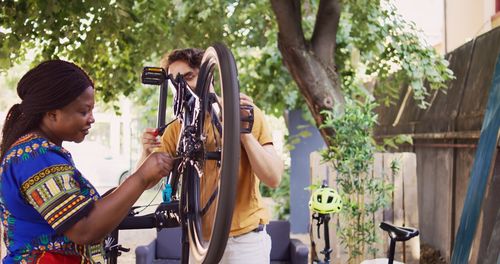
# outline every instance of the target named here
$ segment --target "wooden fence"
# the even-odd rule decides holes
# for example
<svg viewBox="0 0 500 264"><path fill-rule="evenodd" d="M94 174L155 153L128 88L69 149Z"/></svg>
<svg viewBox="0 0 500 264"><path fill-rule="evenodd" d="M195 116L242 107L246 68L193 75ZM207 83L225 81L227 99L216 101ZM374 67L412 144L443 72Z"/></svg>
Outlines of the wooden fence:
<svg viewBox="0 0 500 264"><path fill-rule="evenodd" d="M419 228L418 201L417 177L416 170L416 157L414 153L378 153L374 155L374 160L372 168L367 176L380 178L384 177L388 181L394 183L394 190L392 194L392 200L387 208L379 211L373 214L373 221L375 222L377 235L382 242L375 246L378 250L377 256L362 256L353 262L358 264L361 260L368 259L385 257L389 246L389 239L386 232L382 231L378 226L380 222L384 221L392 223L396 225ZM310 154L310 174L312 183L319 183L326 179L329 186L335 188L337 187L336 180L336 171L330 163L321 163L321 156L316 151ZM406 263L419 263L420 255L420 242L418 238L414 238L403 244L399 242L397 243L395 260L403 261ZM336 229L339 225L338 218L334 215L329 226L331 247L333 250L331 258L332 263L348 263L348 255L347 250L343 248L336 233ZM321 239L318 239L316 225L316 221L311 222L311 239L314 245L312 249L321 260L325 256L319 253L324 247L324 241L322 232ZM394 174L391 169L391 163L395 159L401 168ZM315 256L314 252L310 256Z"/></svg>

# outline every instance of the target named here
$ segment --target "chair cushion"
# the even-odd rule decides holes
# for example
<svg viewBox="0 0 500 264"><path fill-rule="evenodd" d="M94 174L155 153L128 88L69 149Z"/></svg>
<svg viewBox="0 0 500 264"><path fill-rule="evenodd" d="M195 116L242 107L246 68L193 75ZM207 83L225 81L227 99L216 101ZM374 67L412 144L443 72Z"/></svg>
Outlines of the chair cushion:
<svg viewBox="0 0 500 264"><path fill-rule="evenodd" d="M270 257L271 261L289 260L290 254L290 250L289 246L290 242L290 222L286 221L278 220L280 221L272 221L267 225L266 229L268 233L271 237L272 243L271 255Z"/></svg>
<svg viewBox="0 0 500 264"><path fill-rule="evenodd" d="M156 255L157 259L181 259L181 227L176 227L174 228L165 228L157 232Z"/></svg>
<svg viewBox="0 0 500 264"><path fill-rule="evenodd" d="M180 264L180 259L174 259L176 260L168 259L156 259L158 260L153 260L152 264Z"/></svg>

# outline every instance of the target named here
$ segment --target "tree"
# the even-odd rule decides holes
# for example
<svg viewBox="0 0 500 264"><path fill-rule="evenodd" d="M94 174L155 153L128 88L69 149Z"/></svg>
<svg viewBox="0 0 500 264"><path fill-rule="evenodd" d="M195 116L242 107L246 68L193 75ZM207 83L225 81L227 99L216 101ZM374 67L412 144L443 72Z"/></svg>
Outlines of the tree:
<svg viewBox="0 0 500 264"><path fill-rule="evenodd" d="M240 79L242 89L253 96L269 113L280 114L285 109L299 107L305 101L318 127L324 122L321 111L344 105L344 97L356 97L370 95L361 80L364 75L378 80L378 92L387 103L397 93L398 85L389 85L388 81L411 83L416 98L425 107L425 97L430 89L423 85L426 78L431 89L441 88L451 76L445 60L431 48L422 44L413 25L404 22L387 0L300 0L214 1L203 0L193 1L168 0L146 1L115 0L105 4L101 1L80 1L32 0L16 1L0 0L0 72L24 59L35 48L36 58L27 58L33 62L53 58L65 58L76 62L89 71L97 83L98 97L106 102L115 100L121 93L127 96L137 91L141 98L150 98L151 91L142 89L139 83L139 73L144 65L156 65L161 55L172 48L188 46L206 47L215 41L223 41L235 51L241 74ZM323 137L333 133L326 128L321 128ZM287 74L282 62L287 67L293 79Z"/></svg>
<svg viewBox="0 0 500 264"><path fill-rule="evenodd" d="M298 91L290 86L291 80L282 66L275 47L276 27L272 21L272 12L267 1L260 0L255 3L232 1L185 1L175 0L139 1L119 0L108 3L100 1L54 1L38 0L12 1L0 0L0 72L27 58L34 64L42 60L57 58L72 60L86 69L95 80L98 98L106 102L112 102L121 94L128 96L135 92L145 101L153 90L143 89L139 81L140 73L144 65L158 65L160 55L174 48L191 46L204 48L216 41L223 41L233 49L242 70L253 65L264 69L267 73L259 74L258 80L249 84L256 72L254 68L242 80L242 85L262 103L269 98L279 98L280 90L276 88L274 93L265 93L266 89L254 89L260 84L269 84L268 80L272 78L277 87L289 87L290 94L295 94L294 98L298 98ZM281 100L275 100L267 109L277 113L285 108ZM34 50L36 57L31 58L29 52ZM278 69L279 73L274 72L273 67Z"/></svg>
<svg viewBox="0 0 500 264"><path fill-rule="evenodd" d="M278 45L284 61L305 99L318 127L324 123L325 115L320 114L325 110L330 110L336 105L343 109L345 94L359 89L359 74L371 75L378 78L380 88L386 88L381 92L388 96L394 96L394 88L387 85L391 75L399 81L408 81L412 85L414 96L420 103L420 107L426 107L425 96L429 94L429 89L423 85L426 78L431 89L445 88L444 82L452 77L452 72L447 67L447 62L430 47L423 44L414 25L406 22L396 12L390 1L379 0L375 1L365 0L320 0L311 36L306 38L302 25L302 8L300 0L288 1L272 0L272 5L279 27ZM351 56L359 53L364 70L352 63ZM323 126L320 130L325 140L335 132ZM313 5L319 1L310 1L308 3ZM401 68L393 67L400 64Z"/></svg>

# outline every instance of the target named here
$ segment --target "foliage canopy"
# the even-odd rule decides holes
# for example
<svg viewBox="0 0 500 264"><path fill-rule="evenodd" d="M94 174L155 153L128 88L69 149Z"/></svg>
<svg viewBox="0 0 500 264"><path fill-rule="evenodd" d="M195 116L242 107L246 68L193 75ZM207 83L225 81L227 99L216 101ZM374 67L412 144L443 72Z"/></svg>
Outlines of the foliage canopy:
<svg viewBox="0 0 500 264"><path fill-rule="evenodd" d="M255 101L270 113L281 114L284 110L302 105L303 99L296 85L283 65L282 58L277 46L278 26L270 2L266 0L248 1L221 1L199 0L195 1L165 0L148 1L114 0L109 3L93 0L87 1L26 0L22 1L1 0L0 15L0 70L5 70L26 59L35 63L45 59L62 58L74 61L87 70L97 83L98 97L106 102L115 100L122 94L129 97L135 90L144 102L153 91L145 89L140 85L139 76L144 65L157 65L162 54L174 48L193 46L203 48L219 40L225 43L233 50L238 63L242 90L254 97ZM431 49L422 45L413 31L402 31L405 24L386 1L344 0L342 4L342 14L336 41L335 60L344 91L349 96L365 91L363 75L371 75L386 80L392 65L400 65L399 81L406 79L411 82L417 99L423 99L428 91L423 84L424 77L429 79L431 88L439 87L451 76L446 67L446 62ZM321 2L317 0L290 1L290 5L300 3L303 15L300 21L295 21L304 29L305 39L312 35L315 24L315 15ZM388 102L398 86L380 85L380 92ZM36 52L36 58L25 58L33 48Z"/></svg>
<svg viewBox="0 0 500 264"><path fill-rule="evenodd" d="M160 57L170 49L190 46L204 48L217 41L221 41L230 46L238 60L241 82L243 90L253 96L256 101L270 103L262 105L269 111L276 113L295 103L299 95L281 62L276 46L276 26L272 19L272 12L267 1L198 1L161 0L155 1L127 1L119 0L108 3L101 1L1 1L0 10L0 70L5 71L13 65L27 59L35 64L46 59L61 58L71 60L82 66L95 79L99 98L106 102L115 100L122 94L129 97L134 91L139 91L140 98L149 98L151 91L142 88L139 78L143 65L158 65ZM36 49L36 58L26 58L27 53ZM290 96L282 100L280 95L284 92Z"/></svg>

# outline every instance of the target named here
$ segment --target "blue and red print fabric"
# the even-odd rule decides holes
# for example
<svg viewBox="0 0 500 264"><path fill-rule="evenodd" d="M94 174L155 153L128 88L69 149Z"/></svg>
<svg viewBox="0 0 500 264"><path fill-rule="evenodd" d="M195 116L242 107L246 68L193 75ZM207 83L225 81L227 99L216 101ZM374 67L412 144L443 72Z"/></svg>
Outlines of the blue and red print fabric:
<svg viewBox="0 0 500 264"><path fill-rule="evenodd" d="M52 143L36 134L30 133L17 140L6 153L0 167L0 215L4 229L3 236L7 249L7 253L3 263L49 263L56 259L63 260L67 263L104 263L104 251L102 243L83 246L74 243L62 234L83 217L87 216L96 200L100 198L96 190L80 173L76 168L69 152L63 148Z"/></svg>

